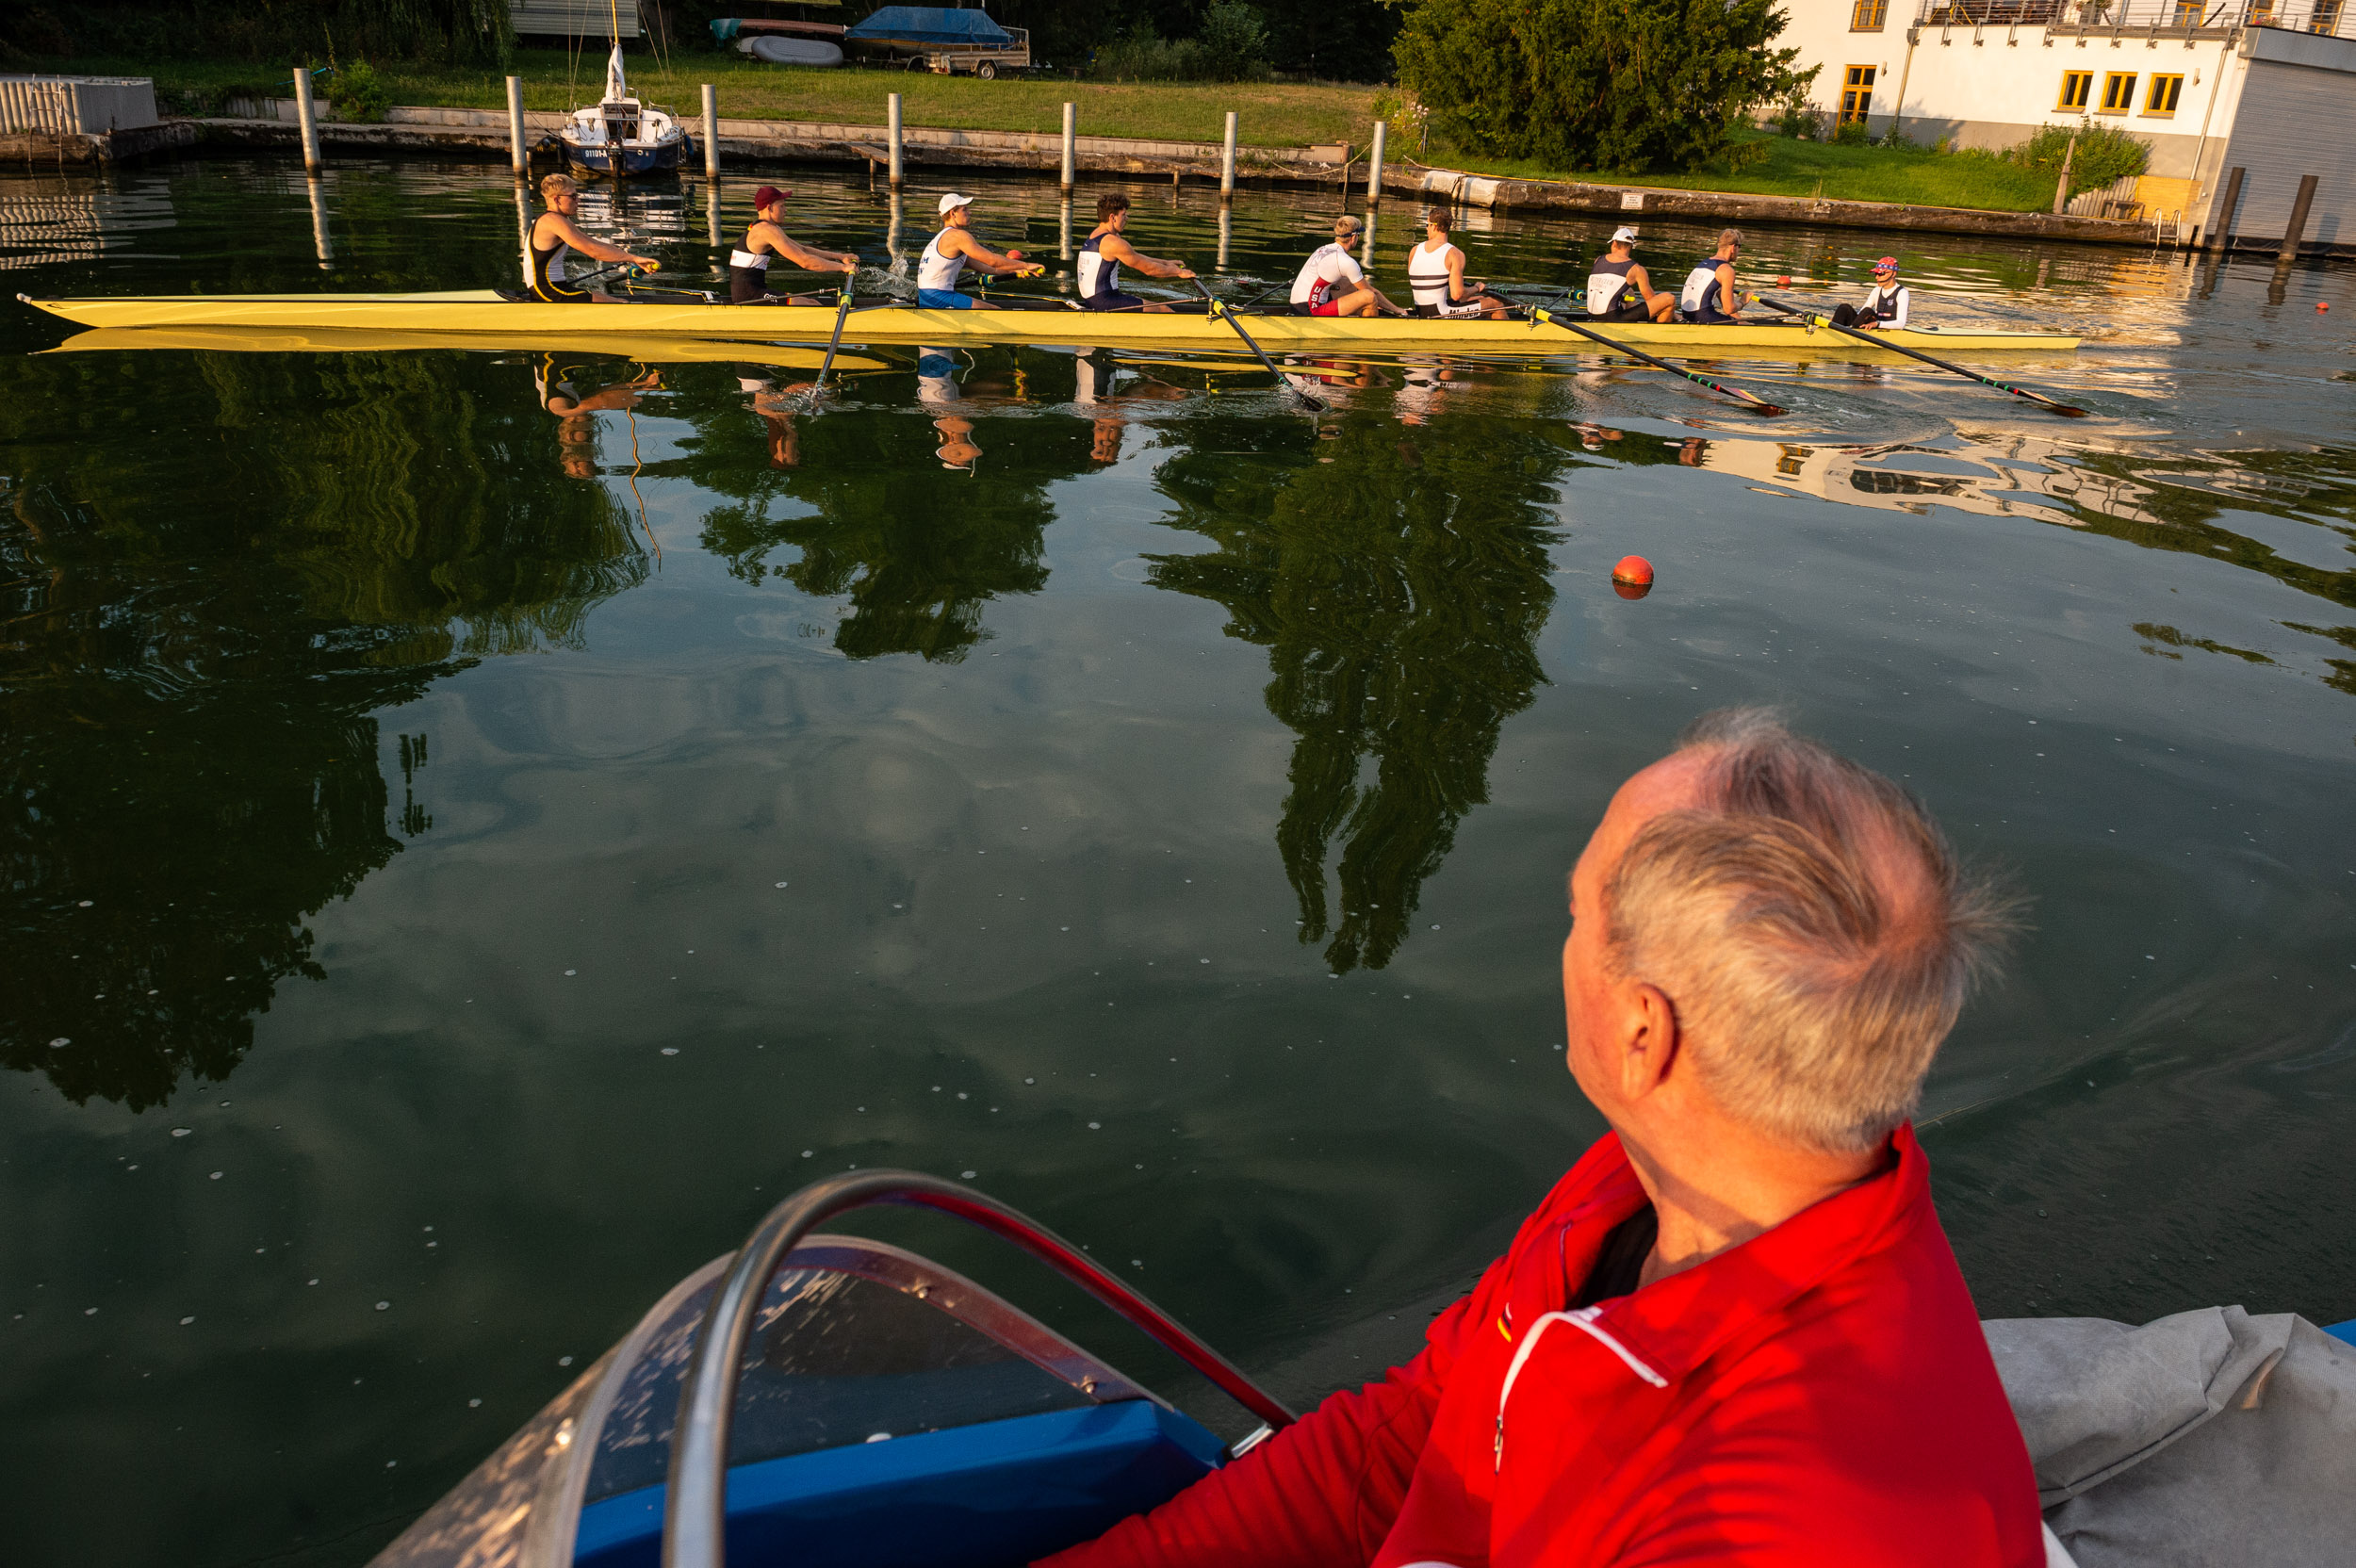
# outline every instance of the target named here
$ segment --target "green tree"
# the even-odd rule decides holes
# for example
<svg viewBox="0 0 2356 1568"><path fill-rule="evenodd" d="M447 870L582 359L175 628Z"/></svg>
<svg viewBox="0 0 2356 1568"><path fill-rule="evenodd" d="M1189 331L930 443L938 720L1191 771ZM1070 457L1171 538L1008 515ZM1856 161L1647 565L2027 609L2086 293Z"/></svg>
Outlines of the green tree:
<svg viewBox="0 0 2356 1568"><path fill-rule="evenodd" d="M1394 47L1400 81L1432 111L1434 128L1456 147L1478 155L1536 160L1561 169L1632 172L1694 168L1721 154L1758 107L1784 98L1808 77L1791 69L1798 51L1768 48L1788 21L1774 0L1419 0L1409 12Z"/></svg>

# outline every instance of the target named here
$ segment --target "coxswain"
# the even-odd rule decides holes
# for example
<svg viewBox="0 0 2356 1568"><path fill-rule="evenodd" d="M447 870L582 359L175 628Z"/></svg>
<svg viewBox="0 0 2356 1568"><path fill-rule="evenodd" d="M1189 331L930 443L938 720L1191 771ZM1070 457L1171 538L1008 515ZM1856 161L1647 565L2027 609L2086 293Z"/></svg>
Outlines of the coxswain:
<svg viewBox="0 0 2356 1568"><path fill-rule="evenodd" d="M1333 220L1333 240L1313 252L1301 268L1290 292L1290 311L1297 316L1339 317L1370 316L1382 311L1398 317L1409 314L1389 301L1366 280L1365 272L1347 248L1358 238L1362 224L1356 217L1344 213Z"/></svg>
<svg viewBox="0 0 2356 1568"><path fill-rule="evenodd" d="M1407 260L1408 277L1418 318L1497 318L1508 314L1507 302L1488 294L1483 284L1464 280L1465 254L1451 242L1452 219L1446 208L1435 206L1425 214L1426 240L1410 251Z"/></svg>
<svg viewBox="0 0 2356 1568"><path fill-rule="evenodd" d="M656 270L659 262L591 237L577 225L580 186L568 174L553 173L542 178L538 188L548 209L533 221L530 236L532 273L531 298L543 302L625 302L609 294L575 286L567 280L566 262L573 252L602 262L627 264L646 270Z"/></svg>
<svg viewBox="0 0 2356 1568"><path fill-rule="evenodd" d="M938 208L943 226L925 245L918 263L918 305L923 308L991 309L998 307L957 290L957 280L967 266L993 276L1038 276L1045 270L1040 265L1024 261L1021 250L1010 250L1002 255L982 245L969 230L971 197L952 192L941 197Z"/></svg>
<svg viewBox="0 0 2356 1568"><path fill-rule="evenodd" d="M1384 1564L1615 1568L1671 1563L1732 1568L2032 1568L2051 1561L2031 1459L1937 1208L1927 1160L1910 1120L1941 1042L2010 924L2004 899L1970 874L1914 792L1750 710L1714 715L1617 790L1572 871L1560 972L1567 1074L1608 1132L1586 1149L1465 1293L1432 1317L1420 1351L1382 1377L1338 1392L1234 1462L1040 1568Z"/></svg>
<svg viewBox="0 0 2356 1568"><path fill-rule="evenodd" d="M859 263L856 254L826 252L799 243L785 233L781 226L786 203L793 193L764 185L753 196L757 218L728 259L732 304L820 304L828 302L816 296L793 297L769 292L768 272L774 260L781 258L796 268L810 271L840 271L847 277L856 274Z"/></svg>
<svg viewBox="0 0 2356 1568"><path fill-rule="evenodd" d="M1728 324L1738 321L1741 298L1736 286L1734 265L1743 239L1739 230L1729 228L1722 231L1715 253L1696 265L1689 273L1679 293L1678 303L1687 322L1701 324Z"/></svg>
<svg viewBox="0 0 2356 1568"><path fill-rule="evenodd" d="M1862 304L1841 303L1833 312L1830 318L1837 324L1868 331L1879 328L1905 329L1908 324L1910 291L1897 280L1898 264L1894 256L1883 256L1873 265L1873 282Z"/></svg>
<svg viewBox="0 0 2356 1568"><path fill-rule="evenodd" d="M1639 237L1638 229L1625 225L1615 230L1604 254L1593 263L1586 286L1585 306L1590 319L1611 322L1667 322L1678 306L1676 296L1652 288L1647 270L1633 259L1633 248Z"/></svg>
<svg viewBox="0 0 2356 1568"><path fill-rule="evenodd" d="M1097 205L1099 221L1079 249L1076 263L1078 289L1077 303L1089 310L1126 310L1170 314L1170 304L1152 302L1119 291L1120 269L1126 264L1144 275L1160 278L1193 279L1197 274L1182 263L1147 257L1126 240L1123 231L1131 204L1127 196L1114 192L1100 197Z"/></svg>

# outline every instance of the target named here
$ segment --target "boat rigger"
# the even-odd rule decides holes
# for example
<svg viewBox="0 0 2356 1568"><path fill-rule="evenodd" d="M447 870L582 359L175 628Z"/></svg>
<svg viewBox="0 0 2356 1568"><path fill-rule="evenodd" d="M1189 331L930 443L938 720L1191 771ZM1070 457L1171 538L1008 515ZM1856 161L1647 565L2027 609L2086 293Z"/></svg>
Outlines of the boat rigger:
<svg viewBox="0 0 2356 1568"><path fill-rule="evenodd" d="M515 301L486 289L411 293L129 297L21 301L85 327L114 329L204 327L498 337L557 337L583 346L609 337L826 343L835 328L835 305L734 305L675 298L598 308ZM938 309L880 298L855 301L844 341L865 344L1012 343L1233 351L1237 339L1230 323L1206 314L1084 311L1062 304L1017 305L984 312ZM1612 340L1679 356L1707 357L1729 351L1764 358L1869 356L1905 348L1951 354L2053 353L2076 350L2082 340L2072 334L1884 330L1873 344L1803 321L1746 319L1727 325L1617 322L1609 329ZM1306 316L1236 309L1254 339L1270 351L1298 353L1415 351L1525 355L1583 348L1540 323L1522 319Z"/></svg>

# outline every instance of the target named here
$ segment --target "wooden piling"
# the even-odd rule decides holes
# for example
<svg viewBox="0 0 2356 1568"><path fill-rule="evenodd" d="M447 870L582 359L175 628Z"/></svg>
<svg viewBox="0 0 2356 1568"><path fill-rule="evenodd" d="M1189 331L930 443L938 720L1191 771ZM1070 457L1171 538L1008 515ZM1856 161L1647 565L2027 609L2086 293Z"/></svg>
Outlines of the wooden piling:
<svg viewBox="0 0 2356 1568"><path fill-rule="evenodd" d="M294 71L297 115L306 172L317 175L321 168L321 157L312 94L312 74L307 68L299 67Z"/></svg>
<svg viewBox="0 0 2356 1568"><path fill-rule="evenodd" d="M526 135L521 82L518 75L509 75L504 79L510 127L511 168L515 178L519 182L529 182L529 149Z"/></svg>
<svg viewBox="0 0 2356 1568"><path fill-rule="evenodd" d="M700 85L704 142L704 165L707 179L716 179L719 173L719 122L714 84L705 83Z"/></svg>
<svg viewBox="0 0 2356 1568"><path fill-rule="evenodd" d="M890 186L895 190L902 188L904 177L902 140L902 95L896 91L888 95L887 128Z"/></svg>
<svg viewBox="0 0 2356 1568"><path fill-rule="evenodd" d="M2217 212L2216 222L2206 237L2209 250L2230 249L2235 212L2245 181L2246 168L2234 167L2230 171L2221 204Z"/></svg>
<svg viewBox="0 0 2356 1568"><path fill-rule="evenodd" d="M2053 216L2064 215L2069 198L2070 180L2074 157L2074 150L2077 135L2073 131L2066 146L2064 161L2057 181L2056 188L2051 211Z"/></svg>
<svg viewBox="0 0 2356 1568"><path fill-rule="evenodd" d="M2310 173L2302 177L2299 186L2285 233L2276 258L2278 265L2287 265L2296 260L2318 181L2318 175Z"/></svg>
<svg viewBox="0 0 2356 1568"><path fill-rule="evenodd" d="M1076 105L1068 100L1062 106L1060 188L1067 197L1074 189L1076 173Z"/></svg>
<svg viewBox="0 0 2356 1568"><path fill-rule="evenodd" d="M1238 118L1236 111L1229 110L1225 115L1220 186L1222 202L1233 198L1235 182L1236 149Z"/></svg>

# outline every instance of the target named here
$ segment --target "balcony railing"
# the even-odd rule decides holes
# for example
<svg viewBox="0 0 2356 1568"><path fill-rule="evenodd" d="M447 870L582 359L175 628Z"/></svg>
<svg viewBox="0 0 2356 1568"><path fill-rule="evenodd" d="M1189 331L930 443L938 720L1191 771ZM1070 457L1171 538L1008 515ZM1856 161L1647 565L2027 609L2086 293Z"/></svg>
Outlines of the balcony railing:
<svg viewBox="0 0 2356 1568"><path fill-rule="evenodd" d="M1915 24L1929 27L2030 25L2136 33L2225 32L2243 26L2261 26L2347 37L2356 7L2346 0L1921 0Z"/></svg>

